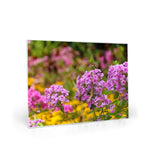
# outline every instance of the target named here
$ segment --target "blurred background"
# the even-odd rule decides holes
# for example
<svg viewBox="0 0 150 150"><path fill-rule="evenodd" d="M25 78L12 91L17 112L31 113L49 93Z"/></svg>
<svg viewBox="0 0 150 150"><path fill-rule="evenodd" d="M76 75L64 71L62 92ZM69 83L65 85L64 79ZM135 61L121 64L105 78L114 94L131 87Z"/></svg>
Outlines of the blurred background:
<svg viewBox="0 0 150 150"><path fill-rule="evenodd" d="M88 71L96 68L101 69L104 74L104 81L107 77L107 73L109 65L118 64L122 63L127 61L127 44L120 44L98 43L89 43L77 42L43 41L34 41L28 40L28 89L31 85L42 94L44 94L44 90L52 84L63 85L66 89L70 91L70 99L74 98L76 80L77 76L83 75L86 70Z"/></svg>

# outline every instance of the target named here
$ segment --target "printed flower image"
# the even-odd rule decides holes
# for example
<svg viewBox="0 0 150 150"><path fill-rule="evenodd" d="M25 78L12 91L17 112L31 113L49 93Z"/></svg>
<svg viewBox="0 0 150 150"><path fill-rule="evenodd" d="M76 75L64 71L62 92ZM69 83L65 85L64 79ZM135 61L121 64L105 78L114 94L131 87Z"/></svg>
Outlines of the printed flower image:
<svg viewBox="0 0 150 150"><path fill-rule="evenodd" d="M28 113L29 111L28 124L29 127L37 127L51 125L69 124L95 121L112 120L124 118L128 118L128 72L127 49L127 44L94 43L47 41L38 41L30 40L27 42L28 46Z"/></svg>

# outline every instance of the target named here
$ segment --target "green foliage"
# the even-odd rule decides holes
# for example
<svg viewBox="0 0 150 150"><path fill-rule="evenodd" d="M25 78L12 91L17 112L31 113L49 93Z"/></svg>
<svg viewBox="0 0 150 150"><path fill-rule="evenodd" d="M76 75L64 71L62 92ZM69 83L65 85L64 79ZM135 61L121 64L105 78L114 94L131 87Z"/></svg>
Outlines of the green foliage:
<svg viewBox="0 0 150 150"><path fill-rule="evenodd" d="M60 46L61 46L62 43L60 42L44 41L32 41L29 45L29 46L31 50L31 55L35 57L42 57L46 55L50 55L53 48L54 49Z"/></svg>
<svg viewBox="0 0 150 150"><path fill-rule="evenodd" d="M94 59L92 58L90 58L90 63L94 63Z"/></svg>
<svg viewBox="0 0 150 150"><path fill-rule="evenodd" d="M120 114L119 116L118 114L114 117L117 119L118 119L122 118Z"/></svg>
<svg viewBox="0 0 150 150"><path fill-rule="evenodd" d="M60 110L64 113L64 107L62 106L60 106Z"/></svg>
<svg viewBox="0 0 150 150"><path fill-rule="evenodd" d="M117 99L119 97L119 93L120 92L116 91L115 90L114 99Z"/></svg>
<svg viewBox="0 0 150 150"><path fill-rule="evenodd" d="M108 95L109 94L113 93L115 91L107 91L107 89L105 87L102 92L102 94Z"/></svg>
<svg viewBox="0 0 150 150"><path fill-rule="evenodd" d="M114 62L113 60L113 65L115 65L119 64L119 63L116 59Z"/></svg>
<svg viewBox="0 0 150 150"><path fill-rule="evenodd" d="M90 109L94 109L96 106L93 104L92 103Z"/></svg>
<svg viewBox="0 0 150 150"><path fill-rule="evenodd" d="M112 118L111 115L106 115L104 118L104 120L108 120Z"/></svg>

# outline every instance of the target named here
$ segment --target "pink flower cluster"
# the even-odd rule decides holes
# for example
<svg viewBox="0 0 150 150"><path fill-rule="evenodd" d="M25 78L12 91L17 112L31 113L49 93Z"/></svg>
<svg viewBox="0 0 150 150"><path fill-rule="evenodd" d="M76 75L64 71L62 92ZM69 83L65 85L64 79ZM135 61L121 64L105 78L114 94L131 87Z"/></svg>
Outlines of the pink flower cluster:
<svg viewBox="0 0 150 150"><path fill-rule="evenodd" d="M30 120L30 118L28 118L28 121L29 127L36 127L41 126L44 121L45 120L40 119Z"/></svg>
<svg viewBox="0 0 150 150"><path fill-rule="evenodd" d="M28 99L29 113L32 109L32 111L36 111L39 112L41 108L43 110L44 110L48 108L48 104L46 103L45 96L41 95L39 91L34 90L33 86L32 88L31 86L29 90L28 88Z"/></svg>
<svg viewBox="0 0 150 150"><path fill-rule="evenodd" d="M48 61L48 56L44 56L43 58L35 58L37 59L30 57L28 57L28 65L29 67L34 66L40 63Z"/></svg>
<svg viewBox="0 0 150 150"><path fill-rule="evenodd" d="M63 88L63 86L53 84L53 85L50 86L50 88L46 88L45 91L46 101L48 104L49 109L52 109L57 107L62 106L62 104L66 103L64 102L68 102L70 101L66 98L69 94L69 91Z"/></svg>
<svg viewBox="0 0 150 150"><path fill-rule="evenodd" d="M52 52L52 61L56 61L57 62L59 60L63 60L64 61L66 65L71 65L72 63L73 54L71 52L72 48L68 46L69 47L64 47L60 50L57 49L56 51L55 48Z"/></svg>
<svg viewBox="0 0 150 150"><path fill-rule="evenodd" d="M99 68L94 70L88 71L87 73L87 70L81 78L77 77L77 91L75 97L75 99L82 100L80 101L87 102L89 107L93 104L98 107L102 107L107 104L111 103L111 101L107 99L107 96L103 94L102 95L103 88L104 88L106 84L102 79L104 75Z"/></svg>
<svg viewBox="0 0 150 150"><path fill-rule="evenodd" d="M100 65L101 69L105 69L106 65L109 65L113 60L113 56L111 51L110 50L106 50L108 51L105 51L105 55L103 56L101 56L97 59L100 61Z"/></svg>
<svg viewBox="0 0 150 150"><path fill-rule="evenodd" d="M117 91L121 94L123 95L122 98L124 97L126 101L128 98L128 62L124 62L123 64L112 65L109 67L107 81L107 85L106 83L107 90L113 90Z"/></svg>
<svg viewBox="0 0 150 150"><path fill-rule="evenodd" d="M56 67L58 71L58 72L62 72L64 69L67 70L67 67L72 65L73 61L74 54L75 55L79 55L79 52L77 51L73 51L71 47L67 46L68 47L60 47L56 49L53 49L51 56L53 64L52 66L51 64L51 68L52 68ZM59 65L59 61L60 61L64 62L64 66L63 67L60 63Z"/></svg>
<svg viewBox="0 0 150 150"><path fill-rule="evenodd" d="M64 112L66 113L74 111L72 109L72 105L64 105Z"/></svg>

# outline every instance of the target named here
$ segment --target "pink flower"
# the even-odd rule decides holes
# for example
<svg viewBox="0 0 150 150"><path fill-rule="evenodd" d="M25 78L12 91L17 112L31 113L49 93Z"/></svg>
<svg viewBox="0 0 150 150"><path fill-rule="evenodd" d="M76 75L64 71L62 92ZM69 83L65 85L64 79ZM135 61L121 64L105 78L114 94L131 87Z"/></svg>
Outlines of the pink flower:
<svg viewBox="0 0 150 150"><path fill-rule="evenodd" d="M128 68L126 67L124 67L123 72L126 73L128 72Z"/></svg>
<svg viewBox="0 0 150 150"><path fill-rule="evenodd" d="M123 79L121 82L121 85L125 85L126 83L125 79L124 81Z"/></svg>
<svg viewBox="0 0 150 150"><path fill-rule="evenodd" d="M108 63L112 62L113 58L112 53L109 49L108 51L105 51L105 58L107 62Z"/></svg>
<svg viewBox="0 0 150 150"><path fill-rule="evenodd" d="M72 105L64 105L64 111L65 113L72 112Z"/></svg>
<svg viewBox="0 0 150 150"><path fill-rule="evenodd" d="M105 68L104 57L105 56L101 56L100 58L99 56L100 65L101 69L104 69Z"/></svg>
<svg viewBox="0 0 150 150"><path fill-rule="evenodd" d="M29 90L28 88L28 102L29 112L32 110L37 109L37 111L38 113L41 109L44 110L48 108L48 105L46 101L45 96L41 95L39 91L34 90L33 86L32 88L31 86ZM39 106L40 104L41 108Z"/></svg>

